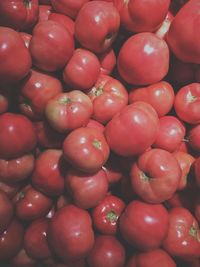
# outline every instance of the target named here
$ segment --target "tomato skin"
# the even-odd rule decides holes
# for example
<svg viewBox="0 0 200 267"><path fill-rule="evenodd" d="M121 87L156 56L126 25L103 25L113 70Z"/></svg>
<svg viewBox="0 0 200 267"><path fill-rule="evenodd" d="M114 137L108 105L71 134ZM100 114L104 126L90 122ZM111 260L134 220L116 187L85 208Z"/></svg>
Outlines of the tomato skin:
<svg viewBox="0 0 200 267"><path fill-rule="evenodd" d="M27 254L23 247L9 262L10 263L12 267L38 267L38 262L27 255Z"/></svg>
<svg viewBox="0 0 200 267"><path fill-rule="evenodd" d="M135 33L136 32L152 32L156 30L160 25L164 19L167 14L170 2L169 0L160 1L152 0L147 2L143 0L131 0L127 2L125 2L122 0L113 0L114 4L117 8L120 14L121 22L121 23L127 30Z"/></svg>
<svg viewBox="0 0 200 267"><path fill-rule="evenodd" d="M181 207L172 208L169 212L169 227L167 235L163 243L163 248L171 255L177 257L181 259L185 259L187 260L197 258L200 256L200 236L199 229L197 221L193 215L186 209Z"/></svg>
<svg viewBox="0 0 200 267"><path fill-rule="evenodd" d="M28 33L24 32L19 32L20 35L23 40L26 47L29 48L31 37L32 39L32 35Z"/></svg>
<svg viewBox="0 0 200 267"><path fill-rule="evenodd" d="M177 115L180 119L190 124L194 124L195 125L200 123L200 104L199 106L200 100L200 84L198 83L192 83L187 85L180 88L175 97L174 107Z"/></svg>
<svg viewBox="0 0 200 267"><path fill-rule="evenodd" d="M41 260L51 257L51 253L48 246L47 239L47 232L49 219L43 218L42 219L34 220L28 227L25 232L24 239L24 247L26 252L30 257L34 259Z"/></svg>
<svg viewBox="0 0 200 267"><path fill-rule="evenodd" d="M10 223L13 218L14 213L14 209L13 205L11 201L7 195L4 191L0 191L0 204L1 202L0 209L0 234L2 234L8 227Z"/></svg>
<svg viewBox="0 0 200 267"><path fill-rule="evenodd" d="M117 154L124 156L131 156L138 155L142 153L152 145L155 140L157 134L158 128L158 116L152 106L147 103L138 101L125 107L112 118L107 124L105 128L105 136L111 150ZM148 129L148 131L145 130Z"/></svg>
<svg viewBox="0 0 200 267"><path fill-rule="evenodd" d="M162 267L175 267L177 266L175 262L169 254L167 253L162 249L156 249L148 252L138 253L137 253L130 258L126 267L152 267L152 266L156 267L160 267L162 263Z"/></svg>
<svg viewBox="0 0 200 267"><path fill-rule="evenodd" d="M66 84L71 88L77 89L80 90L85 90L90 88L94 85L97 80L100 73L100 63L96 55L88 50L81 48L77 48L74 52L72 56L66 65L63 71L63 79Z"/></svg>
<svg viewBox="0 0 200 267"><path fill-rule="evenodd" d="M33 123L26 117L24 115L7 112L1 115L0 116L0 158L9 159L11 159L19 157L24 155L24 154L29 152L35 148L37 140L35 131L33 125Z"/></svg>
<svg viewBox="0 0 200 267"><path fill-rule="evenodd" d="M56 13L52 12L49 16L48 19L51 20L56 21L62 24L71 34L72 35L74 35L74 24L75 24L73 20L69 17L65 15L60 13Z"/></svg>
<svg viewBox="0 0 200 267"><path fill-rule="evenodd" d="M55 97L57 94L62 93L63 90L61 82L56 78L51 75L40 72L42 71L34 70L32 69L26 79L21 83L19 93L19 107L21 112L25 115L32 119L36 120L43 119L45 114L45 108L49 100Z"/></svg>
<svg viewBox="0 0 200 267"><path fill-rule="evenodd" d="M170 10L167 13L167 14L165 18L160 26L155 32L155 33L158 37L163 39L165 40L171 24L174 18L174 16Z"/></svg>
<svg viewBox="0 0 200 267"><path fill-rule="evenodd" d="M200 152L200 142L199 138L200 130L200 124L196 124L198 125L195 125L189 128L188 135L189 146L193 149L198 152Z"/></svg>
<svg viewBox="0 0 200 267"><path fill-rule="evenodd" d="M35 159L34 158L33 154L26 154L18 158L9 160L0 159L0 181L13 184L26 179L30 176L34 168Z"/></svg>
<svg viewBox="0 0 200 267"><path fill-rule="evenodd" d="M125 250L121 243L113 236L101 235L96 237L94 245L92 249L86 259L89 266L90 267L99 267L103 266L110 267L123 267L125 262Z"/></svg>
<svg viewBox="0 0 200 267"><path fill-rule="evenodd" d="M186 3L179 11L176 15L170 27L169 31L167 35L167 41L171 51L175 54L177 58L184 62L200 64L200 46L198 41L200 21L199 10L199 0L191 0ZM195 25L195 28L192 26Z"/></svg>
<svg viewBox="0 0 200 267"><path fill-rule="evenodd" d="M120 49L117 60L117 65L119 73L124 80L128 83L132 85L147 85L151 84L156 83L163 79L167 73L169 68L169 49L165 41L156 36L154 33L146 32L136 34L128 38L123 44Z"/></svg>
<svg viewBox="0 0 200 267"><path fill-rule="evenodd" d="M48 101L45 110L45 115L50 125L57 131L62 133L66 133L75 129L86 125L91 117L92 116L93 108L92 102L86 94L79 90L71 90L70 92L58 93L55 97Z"/></svg>
<svg viewBox="0 0 200 267"><path fill-rule="evenodd" d="M32 62L30 54L23 41L19 33L12 29L7 27L0 27L0 61L5 63L0 65L0 79L2 84L12 84L18 82L25 77L28 73L31 67ZM15 60L12 59L15 58Z"/></svg>
<svg viewBox="0 0 200 267"><path fill-rule="evenodd" d="M150 151L144 152L132 166L130 175L131 177L131 183L134 191L145 201L151 203L160 203L172 197L177 189L180 182L181 176L181 169L179 164L174 155L165 150L161 149L151 149Z"/></svg>
<svg viewBox="0 0 200 267"><path fill-rule="evenodd" d="M132 200L126 207L124 212L120 218L120 231L124 239L132 246L142 251L146 251L154 249L159 247L162 243L167 233L168 229L168 221L169 223L168 213L165 207L161 204L150 204L137 200Z"/></svg>
<svg viewBox="0 0 200 267"><path fill-rule="evenodd" d="M31 177L32 184L33 184L35 188L47 195L52 196L58 196L62 194L64 190L64 165L62 159L62 150L51 149L47 149L38 156L35 162L35 167Z"/></svg>
<svg viewBox="0 0 200 267"><path fill-rule="evenodd" d="M95 227L101 234L114 235L118 232L118 228L119 218L125 208L125 203L119 198L113 195L108 195L93 209L92 213L92 217L93 223Z"/></svg>
<svg viewBox="0 0 200 267"><path fill-rule="evenodd" d="M110 149L102 132L96 128L82 127L76 129L69 133L63 143L63 150L64 158L71 164L78 169L84 172L89 173L94 173L100 170L107 160L109 156Z"/></svg>
<svg viewBox="0 0 200 267"><path fill-rule="evenodd" d="M150 85L146 87L138 88L132 88L129 93L129 104L133 103L137 101L143 101L148 103L152 105L152 106L156 111L159 117L161 117L165 115L172 109L174 101L175 96L173 88L169 83L165 81L162 81L157 83ZM161 106L160 102L161 103L163 104Z"/></svg>
<svg viewBox="0 0 200 267"><path fill-rule="evenodd" d="M84 258L89 252L92 248L94 244L94 235L92 227L92 223L91 218L88 212L73 205L68 205L60 209L59 209L49 223L49 226L47 232L48 243L58 257L64 262L75 261Z"/></svg>
<svg viewBox="0 0 200 267"><path fill-rule="evenodd" d="M38 22L45 21L47 21L48 20L50 15L52 11L52 6L50 5L39 5L39 15Z"/></svg>
<svg viewBox="0 0 200 267"><path fill-rule="evenodd" d="M128 93L126 89L121 82L120 82L116 79L115 79L110 76L101 74L98 78L95 84L91 89L87 91L87 94L90 98L93 104L93 111L92 118L103 124L106 124L116 113L120 111L127 105L128 101Z"/></svg>
<svg viewBox="0 0 200 267"><path fill-rule="evenodd" d="M159 119L159 128L157 136L155 141L153 145L151 146L158 148L159 148L172 152L176 151L180 146L182 141L183 141L186 133L185 125L178 119L174 116L164 116Z"/></svg>
<svg viewBox="0 0 200 267"><path fill-rule="evenodd" d="M116 61L117 61L115 53L113 49L111 48L109 49L103 53L98 55L99 60L101 65L101 74L110 75L116 65Z"/></svg>
<svg viewBox="0 0 200 267"><path fill-rule="evenodd" d="M29 49L31 54L34 66L35 66L41 70L51 72L59 70L63 68L69 60L73 53L74 49L74 40L72 36L64 26L57 22L50 20L46 20L48 21L43 21L39 23L34 27L31 40ZM59 47L59 49L56 48Z"/></svg>
<svg viewBox="0 0 200 267"><path fill-rule="evenodd" d="M90 1L85 3L79 12L76 18L75 23L75 36L81 45L81 46L94 52L98 54L105 52L109 48L110 48L112 44L116 38L119 28L120 24L120 16L117 10L112 3L104 1Z"/></svg>
<svg viewBox="0 0 200 267"><path fill-rule="evenodd" d="M16 30L20 30L20 31L29 29L37 23L39 14L39 9L38 0L25 0L27 1L19 0L8 0L6 1L1 1L0 6L0 25L3 26L12 28Z"/></svg>

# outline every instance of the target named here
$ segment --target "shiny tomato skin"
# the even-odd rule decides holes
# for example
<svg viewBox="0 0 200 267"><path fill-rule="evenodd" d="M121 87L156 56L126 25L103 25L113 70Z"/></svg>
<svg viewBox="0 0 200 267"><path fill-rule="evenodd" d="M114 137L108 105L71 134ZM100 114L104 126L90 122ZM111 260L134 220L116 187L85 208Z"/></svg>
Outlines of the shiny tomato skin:
<svg viewBox="0 0 200 267"><path fill-rule="evenodd" d="M41 153L37 158L35 162L35 165L34 170L31 177L32 184L33 184L35 188L47 195L52 196L58 196L62 194L64 190L64 165L62 161L62 150L51 149L47 149Z"/></svg>
<svg viewBox="0 0 200 267"><path fill-rule="evenodd" d="M7 113L1 114L0 117L0 158L8 159L12 159L18 157L23 156L24 154L29 152L35 148L37 140L36 134L34 129L33 124L28 118L21 114L16 114L8 112Z"/></svg>
<svg viewBox="0 0 200 267"><path fill-rule="evenodd" d="M159 82L161 80L165 77L168 72L169 66L169 49L165 41L156 36L154 33L146 32L136 34L128 38L123 44L120 49L117 60L117 65L119 73L124 80L128 83L132 85L147 85Z"/></svg>
<svg viewBox="0 0 200 267"><path fill-rule="evenodd" d="M170 255L162 249L156 249L148 252L138 253L137 253L130 258L126 267L153 267L151 266L157 267L161 267L159 266L166 267L175 267L177 266L175 262L171 256L170 258Z"/></svg>
<svg viewBox="0 0 200 267"><path fill-rule="evenodd" d="M134 191L145 201L149 203L160 203L172 197L177 189L180 182L181 176L181 169L179 164L177 160L172 153L162 149L155 149L157 148L144 152L132 166L130 174L131 178L131 183Z"/></svg>
<svg viewBox="0 0 200 267"><path fill-rule="evenodd" d="M107 124L105 128L105 136L111 150L118 154L122 156L130 156L139 155L151 146L155 140L157 134L158 128L158 115L150 104L143 102L138 101L134 103L126 106L111 119ZM148 129L148 131L145 130Z"/></svg>
<svg viewBox="0 0 200 267"><path fill-rule="evenodd" d="M86 174L75 169L71 169L66 173L65 180L65 185L67 190L71 196L76 206L81 208L83 209L87 209L92 208L96 206L104 199L108 192L108 181L105 173L103 170L99 170L99 171L93 174Z"/></svg>
<svg viewBox="0 0 200 267"><path fill-rule="evenodd" d="M180 119L190 124L195 124L195 125L200 123L200 96L200 84L198 83L192 83L187 85L180 88L177 93L175 97L174 107L177 115Z"/></svg>
<svg viewBox="0 0 200 267"><path fill-rule="evenodd" d="M129 104L133 103L137 101L143 101L148 103L152 105L152 106L156 111L159 117L161 117L167 114L172 109L174 101L175 96L173 88L170 83L169 83L165 81L161 81L161 82L150 85L146 87L138 88L132 88L129 92ZM160 102L161 103L163 104L161 106Z"/></svg>
<svg viewBox="0 0 200 267"><path fill-rule="evenodd" d="M166 36L169 30L171 24L174 18L174 16L170 10L169 9L165 18L160 26L155 32L155 33L159 38L166 39Z"/></svg>
<svg viewBox="0 0 200 267"><path fill-rule="evenodd" d="M102 234L109 235L115 235L118 231L119 218L125 208L125 203L119 198L113 195L108 195L93 209L92 214L92 218L95 229Z"/></svg>
<svg viewBox="0 0 200 267"><path fill-rule="evenodd" d="M0 77L1 83L12 84L18 82L25 77L28 73L31 67L32 63L31 56L21 37L19 33L12 29L7 27L0 27L0 61L5 63L0 65ZM12 59L14 58L15 60Z"/></svg>
<svg viewBox="0 0 200 267"><path fill-rule="evenodd" d="M108 159L110 150L103 133L97 128L82 127L74 130L68 134L63 143L63 153L66 160L75 167L80 170L87 173L94 173L100 170L107 160Z"/></svg>
<svg viewBox="0 0 200 267"><path fill-rule="evenodd" d="M48 243L58 257L64 262L75 261L84 258L89 252L92 248L94 244L94 233L92 227L92 222L89 213L85 210L79 208L74 205L68 205L60 209L59 209L49 223L49 226L47 232Z"/></svg>
<svg viewBox="0 0 200 267"><path fill-rule="evenodd" d="M142 251L146 251L154 249L160 247L163 241L166 236L168 229L169 218L168 212L165 207L161 204L150 204L143 202L139 200L132 200L126 207L120 218L120 231L123 238L132 246Z"/></svg>
<svg viewBox="0 0 200 267"><path fill-rule="evenodd" d="M115 114L123 109L128 103L128 93L126 89L121 82L116 79L115 79L110 76L101 74L94 85L91 89L87 91L87 95L89 96L93 104L93 111L92 118L103 124L106 124Z"/></svg>
<svg viewBox="0 0 200 267"><path fill-rule="evenodd" d="M169 212L169 226L167 235L163 243L163 248L171 255L178 258L187 260L197 258L200 256L200 235L198 223L195 217L192 215L190 211L185 208L181 207L172 208Z"/></svg>
<svg viewBox="0 0 200 267"><path fill-rule="evenodd" d="M87 263L88 263L89 267L99 267L103 266L110 267L123 267L125 263L125 250L123 246L118 240L116 237L107 235L101 235L96 237L94 245L92 249L86 259Z"/></svg>
<svg viewBox="0 0 200 267"><path fill-rule="evenodd" d="M31 37L32 39L32 35L28 33L24 32L19 32L20 35L23 40L26 47L29 48Z"/></svg>

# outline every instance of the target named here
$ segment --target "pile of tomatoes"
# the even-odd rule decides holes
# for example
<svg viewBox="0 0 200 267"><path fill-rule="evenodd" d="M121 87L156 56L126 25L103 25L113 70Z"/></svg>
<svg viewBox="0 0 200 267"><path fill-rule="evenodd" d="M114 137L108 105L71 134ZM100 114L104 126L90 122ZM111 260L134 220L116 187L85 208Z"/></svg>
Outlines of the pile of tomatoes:
<svg viewBox="0 0 200 267"><path fill-rule="evenodd" d="M103 0L1 0L0 5L0 266L21 267L200 267L200 262L200 50L200 0L194 0Z"/></svg>

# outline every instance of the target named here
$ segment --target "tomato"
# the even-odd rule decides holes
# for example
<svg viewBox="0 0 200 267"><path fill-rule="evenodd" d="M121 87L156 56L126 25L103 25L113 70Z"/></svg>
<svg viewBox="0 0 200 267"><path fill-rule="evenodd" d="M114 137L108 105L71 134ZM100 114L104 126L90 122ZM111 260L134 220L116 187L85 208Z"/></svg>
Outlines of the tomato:
<svg viewBox="0 0 200 267"><path fill-rule="evenodd" d="M138 200L134 200L129 203L126 207L120 218L120 229L122 237L132 246L142 251L146 251L154 249L160 247L163 241L167 234L169 221L168 216L168 212L165 207L161 204L149 204Z"/></svg>
<svg viewBox="0 0 200 267"><path fill-rule="evenodd" d="M1 114L0 117L0 158L9 159L13 159L19 157L20 157L34 149L36 145L37 140L35 131L34 130L33 123L26 117L24 115L7 112L8 113Z"/></svg>
<svg viewBox="0 0 200 267"><path fill-rule="evenodd" d="M108 181L105 173L103 170L99 170L99 171L91 175L83 173L75 169L70 169L67 173L65 179L65 183L67 190L72 197L73 201L75 205L83 209L87 209L92 208L98 205L105 197L108 191Z"/></svg>
<svg viewBox="0 0 200 267"><path fill-rule="evenodd" d="M107 50L103 53L98 55L99 60L101 65L101 74L103 74L107 75L111 74L111 73L116 65L116 56L114 50L111 48Z"/></svg>
<svg viewBox="0 0 200 267"><path fill-rule="evenodd" d="M32 184L33 184L35 188L47 195L52 196L54 196L61 195L64 190L64 165L62 159L62 152L61 150L51 149L47 149L41 153L37 158L35 162L35 167L31 177Z"/></svg>
<svg viewBox="0 0 200 267"><path fill-rule="evenodd" d="M35 159L34 158L33 154L26 154L22 156L14 159L8 160L0 159L0 181L2 181L6 183L16 183L23 180L27 179L31 174L34 168Z"/></svg>
<svg viewBox="0 0 200 267"><path fill-rule="evenodd" d="M75 21L75 35L77 40L78 40L82 47L86 48L96 53L101 53L105 52L109 48L110 48L112 44L116 38L119 28L120 24L120 18L119 14L117 10L114 6L113 3L109 3L105 1L89 1L83 5L78 14Z"/></svg>
<svg viewBox="0 0 200 267"><path fill-rule="evenodd" d="M199 138L200 128L200 124L198 124L189 128L187 138L188 138L189 146L193 149L198 152L200 152L200 142Z"/></svg>
<svg viewBox="0 0 200 267"><path fill-rule="evenodd" d="M165 39L170 27L172 22L174 18L174 16L171 11L168 11L166 16L159 28L155 31L155 34L160 38Z"/></svg>
<svg viewBox="0 0 200 267"><path fill-rule="evenodd" d="M118 232L118 228L119 218L125 208L125 203L119 198L113 195L108 195L93 209L92 213L92 217L93 223L97 231L101 233L102 234L114 235Z"/></svg>
<svg viewBox="0 0 200 267"><path fill-rule="evenodd" d="M12 219L14 214L14 210L13 205L11 201L5 192L1 191L0 192L0 204L1 202L0 209L0 234L6 230L10 223Z"/></svg>
<svg viewBox="0 0 200 267"><path fill-rule="evenodd" d="M158 118L157 114L151 105L147 103L138 101L125 107L112 118L107 124L105 128L105 133L106 139L111 150L117 154L124 156L132 156L140 154L151 146L155 140L158 130Z"/></svg>
<svg viewBox="0 0 200 267"><path fill-rule="evenodd" d="M91 101L87 95L81 91L77 90L72 90L69 92L61 93L56 95L55 97L48 101L45 110L45 114L47 119L49 123L53 128L59 132L64 133L83 126L88 123L93 111L93 107Z"/></svg>
<svg viewBox="0 0 200 267"><path fill-rule="evenodd" d="M109 156L109 152L110 150L105 138L102 132L96 128L82 127L72 131L72 132L68 134L63 143L63 153L66 160L75 167L83 172L94 173L100 170L107 160Z"/></svg>
<svg viewBox="0 0 200 267"><path fill-rule="evenodd" d="M172 197L177 189L180 182L181 176L181 169L179 164L177 160L174 155L165 150L159 149L152 149L149 151L145 152L138 158L137 162L132 165L130 176L131 176L131 181L133 189L144 201L151 203L160 203Z"/></svg>
<svg viewBox="0 0 200 267"><path fill-rule="evenodd" d="M116 237L112 236L102 235L96 237L94 245L92 249L87 257L87 262L89 266L90 267L100 267L104 266L109 267L123 267L125 263L125 250L122 244L118 241Z"/></svg>
<svg viewBox="0 0 200 267"><path fill-rule="evenodd" d="M74 51L74 52L72 56L66 65L63 72L63 78L65 83L71 88L82 90L88 89L92 87L95 83L100 73L100 63L96 55L88 50L80 48L79 48Z"/></svg>
<svg viewBox="0 0 200 267"><path fill-rule="evenodd" d="M57 13L52 12L49 16L48 19L51 20L56 21L62 24L71 34L72 35L74 35L74 21L69 17L63 14Z"/></svg>
<svg viewBox="0 0 200 267"><path fill-rule="evenodd" d="M154 266L155 267L160 267L162 263L162 267L175 267L177 266L175 262L172 257L170 257L168 253L167 253L162 249L156 249L154 250L148 252L138 253L137 253L132 256L129 261L127 265L127 267L150 267Z"/></svg>
<svg viewBox="0 0 200 267"><path fill-rule="evenodd" d="M170 1L168 0L163 0L159 1L155 0L146 1L142 0L131 0L127 2L126 2L122 0L114 0L113 2L119 11L121 20L121 24L129 31L134 32L151 32L156 30L160 25L164 19L167 13L169 7Z"/></svg>
<svg viewBox="0 0 200 267"><path fill-rule="evenodd" d="M186 209L181 207L172 208L169 212L169 227L167 235L163 243L163 248L171 255L179 258L188 260L189 259L198 258L200 255L200 236L199 227L197 221L193 215Z"/></svg>
<svg viewBox="0 0 200 267"><path fill-rule="evenodd" d="M30 43L32 36L31 34L24 32L19 32L20 35L23 40L26 47L29 48Z"/></svg>
<svg viewBox="0 0 200 267"><path fill-rule="evenodd" d="M90 98L92 100L93 106L93 111L92 118L100 122L101 123L105 124L110 120L111 120L114 115L121 110L127 105L128 101L128 93L126 89L123 85L122 83L108 75L100 75L97 80L94 86L89 90L88 90L87 94Z"/></svg>
<svg viewBox="0 0 200 267"><path fill-rule="evenodd" d="M2 182L0 182L0 190L4 192L5 192L9 199L12 199L16 194L20 188L20 184L18 183L10 184Z"/></svg>
<svg viewBox="0 0 200 267"><path fill-rule="evenodd" d="M30 54L26 46L25 45L23 40L19 34L19 33L12 29L7 27L0 27L0 61L5 63L0 65L0 77L1 83L15 83L19 81L25 77L28 73L31 67L32 62Z"/></svg>
<svg viewBox="0 0 200 267"><path fill-rule="evenodd" d="M184 124L178 119L174 116L164 116L159 119L159 130L155 141L153 145L151 146L158 148L160 148L166 150L170 152L174 152L175 151L180 147L181 143L184 139L186 131Z"/></svg>
<svg viewBox="0 0 200 267"><path fill-rule="evenodd" d="M47 20L39 23L35 26L33 31L29 49L32 57L33 63L36 67L42 70L51 72L59 70L63 68L69 60L73 53L74 49L74 40L72 36L64 26L57 22L51 20Z"/></svg>
<svg viewBox="0 0 200 267"><path fill-rule="evenodd" d="M190 124L199 124L200 122L200 104L199 106L200 98L200 84L198 83L192 83L187 85L180 88L175 97L174 107L177 115L180 119Z"/></svg>
<svg viewBox="0 0 200 267"><path fill-rule="evenodd" d="M47 21L50 15L52 10L52 6L50 5L39 5L39 15L38 22L45 21Z"/></svg>
<svg viewBox="0 0 200 267"><path fill-rule="evenodd" d="M47 236L49 244L57 256L64 262L75 261L84 258L89 252L92 248L94 244L94 233L92 227L92 223L91 218L88 212L73 205L68 205L60 209L59 209L49 223L49 226L47 232Z"/></svg>
<svg viewBox="0 0 200 267"><path fill-rule="evenodd" d="M24 240L24 247L26 252L31 258L39 260L42 260L50 257L51 255L50 249L49 249L47 241L47 232L49 219L43 218L42 219L34 220L28 227L25 231Z"/></svg>
<svg viewBox="0 0 200 267"><path fill-rule="evenodd" d="M19 252L23 245L23 243L24 229L22 225L18 220L14 219L13 219L6 230L2 233L0 235L0 261L3 262L7 260L9 260L13 257Z"/></svg>
<svg viewBox="0 0 200 267"><path fill-rule="evenodd" d="M27 254L24 249L23 247L9 262L9 265L10 263L12 267L38 267L38 262L33 259L27 255Z"/></svg>
<svg viewBox="0 0 200 267"><path fill-rule="evenodd" d="M16 30L27 30L29 29L36 24L37 20L38 20L39 10L38 0L8 0L4 1L0 1L0 25L3 26L12 28Z"/></svg>
<svg viewBox="0 0 200 267"><path fill-rule="evenodd" d="M169 83L165 81L162 81L157 83L150 85L146 87L138 88L132 88L129 93L129 104L133 103L137 101L143 101L148 103L152 105L152 106L156 111L159 117L161 117L165 115L169 112L170 112L173 106L175 96L173 88L170 83Z"/></svg>
<svg viewBox="0 0 200 267"><path fill-rule="evenodd" d="M147 32L136 34L128 38L123 44L120 49L117 60L117 65L119 73L124 80L128 83L134 85L147 85L159 82L161 80L165 77L168 71L169 67L169 50L166 42L158 37L153 33Z"/></svg>
<svg viewBox="0 0 200 267"><path fill-rule="evenodd" d="M43 119L44 117L45 108L49 100L53 98L57 95L63 91L62 85L60 81L56 78L48 74L45 74L39 71L33 70L31 70L30 74L23 82L20 86L19 95L19 107L22 113L26 115L32 119Z"/></svg>

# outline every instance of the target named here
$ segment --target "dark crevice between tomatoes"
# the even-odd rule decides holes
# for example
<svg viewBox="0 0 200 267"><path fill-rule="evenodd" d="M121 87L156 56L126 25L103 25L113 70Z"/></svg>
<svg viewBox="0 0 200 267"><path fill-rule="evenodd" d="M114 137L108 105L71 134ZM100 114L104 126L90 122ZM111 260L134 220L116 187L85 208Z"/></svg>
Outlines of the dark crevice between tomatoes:
<svg viewBox="0 0 200 267"><path fill-rule="evenodd" d="M31 9L32 4L31 1L32 0L23 0L24 6L29 9Z"/></svg>

